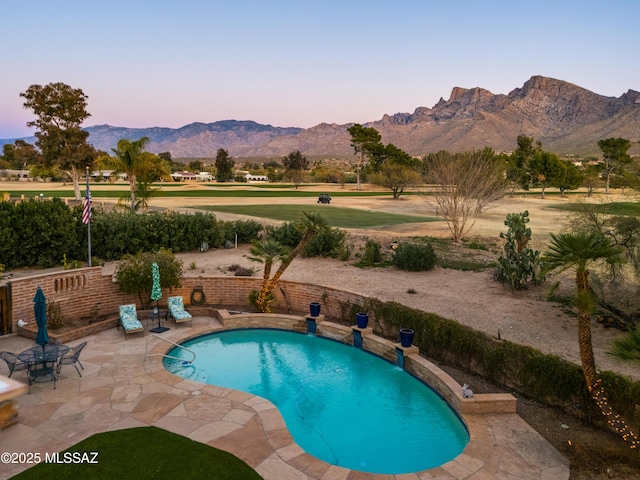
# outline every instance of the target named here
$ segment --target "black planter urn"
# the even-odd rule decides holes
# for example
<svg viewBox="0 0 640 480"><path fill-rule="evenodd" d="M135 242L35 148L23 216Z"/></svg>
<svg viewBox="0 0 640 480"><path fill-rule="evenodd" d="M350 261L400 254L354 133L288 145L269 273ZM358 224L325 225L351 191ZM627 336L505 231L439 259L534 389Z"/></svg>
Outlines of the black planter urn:
<svg viewBox="0 0 640 480"><path fill-rule="evenodd" d="M413 343L414 335L414 330L406 328L401 328L400 331L400 342L402 347L411 347Z"/></svg>
<svg viewBox="0 0 640 480"><path fill-rule="evenodd" d="M361 329L367 328L369 317L368 313L358 312L356 316L357 327Z"/></svg>
<svg viewBox="0 0 640 480"><path fill-rule="evenodd" d="M311 302L310 305L310 315L314 317L316 317L320 315L321 308L321 304L318 302Z"/></svg>

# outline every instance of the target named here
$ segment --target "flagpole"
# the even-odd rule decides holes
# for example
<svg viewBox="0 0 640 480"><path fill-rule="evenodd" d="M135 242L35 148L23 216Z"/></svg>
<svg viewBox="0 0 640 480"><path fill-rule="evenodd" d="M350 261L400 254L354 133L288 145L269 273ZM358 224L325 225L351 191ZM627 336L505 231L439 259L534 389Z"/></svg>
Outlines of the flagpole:
<svg viewBox="0 0 640 480"><path fill-rule="evenodd" d="M87 224L88 230L87 229L88 235L88 266L91 267L92 265L91 239L91 204L89 204L89 216ZM89 168L87 165L86 170L86 196L85 201L88 202L90 201L89 178Z"/></svg>

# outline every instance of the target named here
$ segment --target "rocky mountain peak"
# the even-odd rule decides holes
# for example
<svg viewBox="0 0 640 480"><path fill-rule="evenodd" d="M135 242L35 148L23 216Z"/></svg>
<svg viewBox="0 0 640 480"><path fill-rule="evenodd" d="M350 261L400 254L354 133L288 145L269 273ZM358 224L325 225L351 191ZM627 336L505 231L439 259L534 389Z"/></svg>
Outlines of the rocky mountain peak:
<svg viewBox="0 0 640 480"><path fill-rule="evenodd" d="M631 153L637 153L640 130L640 92L630 89L619 98L602 96L568 82L537 75L506 95L493 93L480 87L470 88L454 87L447 101L442 98L431 108L419 107L412 113L385 114L382 119L365 123L379 130L384 143L391 143L411 154L419 156L440 150L456 152L490 147L497 151L509 151L515 148L517 135L527 135L541 141L545 150L564 153L599 155L598 140L613 137L629 138L633 145ZM149 150L156 153L168 151L176 158L193 157L214 157L219 148L226 148L232 156L257 156L286 155L298 148L304 155L354 156L347 128L352 124L322 123L309 129L275 127L250 121L226 120L212 123L194 123L177 129L161 128L134 129L104 125L86 128L90 134L89 141L97 148L109 152L121 138L136 139L147 135L150 139ZM0 143L12 143L13 138Z"/></svg>
<svg viewBox="0 0 640 480"><path fill-rule="evenodd" d="M489 102L494 98L494 94L487 90L478 87L470 89L466 89L458 87L453 87L449 100L444 105L459 104L462 106L475 105L483 104Z"/></svg>

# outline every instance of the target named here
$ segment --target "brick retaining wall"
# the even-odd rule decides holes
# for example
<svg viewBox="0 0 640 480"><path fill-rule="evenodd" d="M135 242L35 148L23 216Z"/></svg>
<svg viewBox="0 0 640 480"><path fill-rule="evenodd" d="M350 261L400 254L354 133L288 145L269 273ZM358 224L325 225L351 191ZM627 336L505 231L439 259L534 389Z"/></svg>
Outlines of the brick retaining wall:
<svg viewBox="0 0 640 480"><path fill-rule="evenodd" d="M89 317L97 302L99 315L117 314L119 305L135 303L138 309L143 309L138 296L121 293L111 275L102 275L102 267L88 267L72 270L56 272L11 280L12 296L12 332L18 332L17 323L20 318L28 323L35 323L33 300L37 286L41 286L48 302L60 302L62 318L78 318ZM261 278L249 277L183 277L180 287L163 291L163 299L159 304L166 305L167 296L181 295L187 308L197 309L211 307L248 309L248 297L251 291L260 288ZM345 305L363 304L366 297L351 292L297 282L281 281L274 292L276 300L272 305L274 310L281 313L305 315L309 313L309 303L316 301L321 303L323 316L340 322L343 318ZM193 307L190 299L195 286L201 286L205 297L205 305Z"/></svg>

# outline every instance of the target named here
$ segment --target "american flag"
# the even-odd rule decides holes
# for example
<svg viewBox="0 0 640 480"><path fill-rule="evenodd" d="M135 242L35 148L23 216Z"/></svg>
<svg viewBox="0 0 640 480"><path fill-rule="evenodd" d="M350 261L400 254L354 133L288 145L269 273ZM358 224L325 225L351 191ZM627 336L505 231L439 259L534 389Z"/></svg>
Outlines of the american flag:
<svg viewBox="0 0 640 480"><path fill-rule="evenodd" d="M92 199L89 187L88 178L87 181L86 193L83 202L82 220L84 224L89 224L91 220L91 207Z"/></svg>

